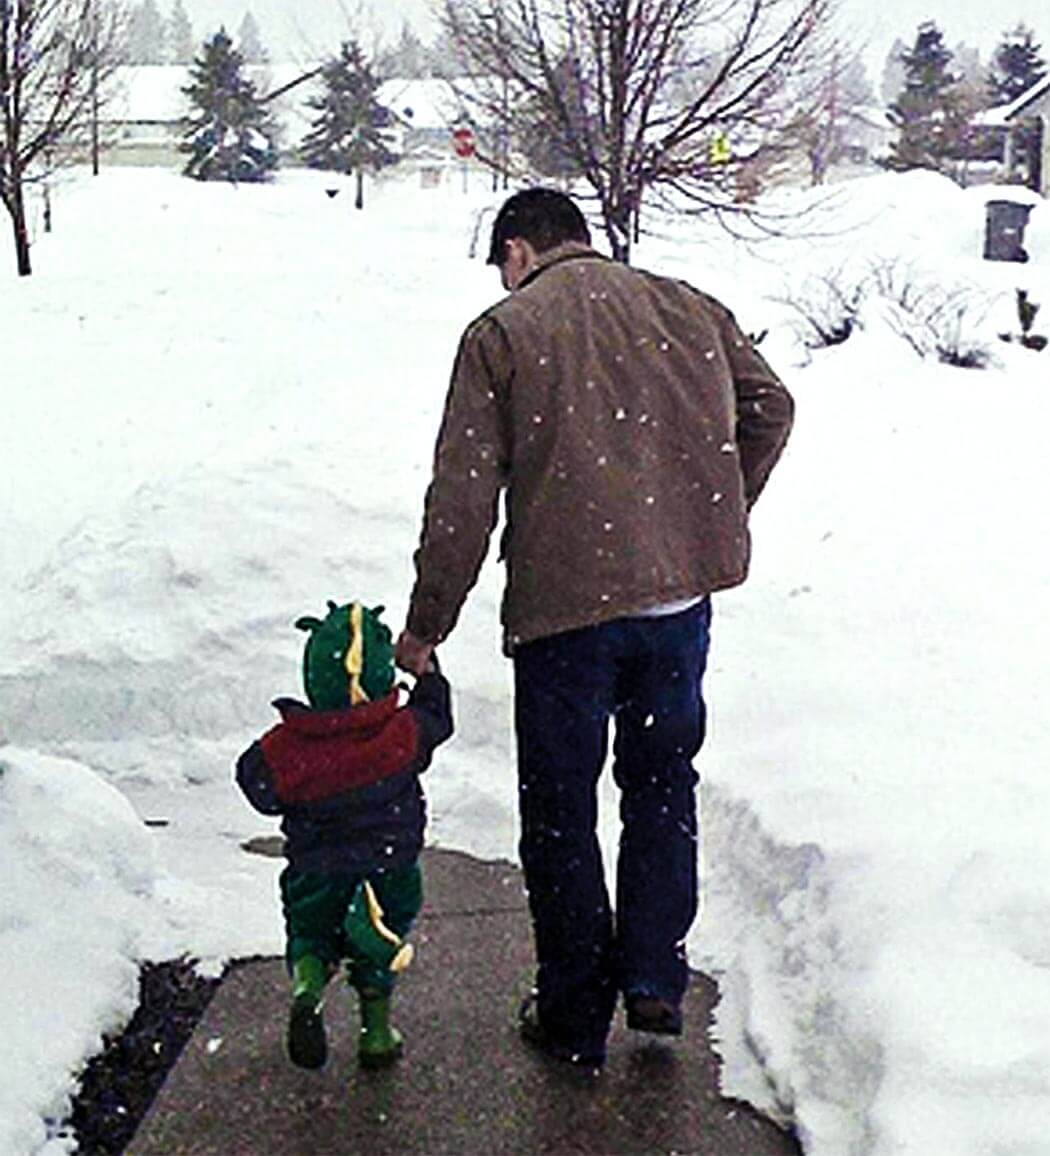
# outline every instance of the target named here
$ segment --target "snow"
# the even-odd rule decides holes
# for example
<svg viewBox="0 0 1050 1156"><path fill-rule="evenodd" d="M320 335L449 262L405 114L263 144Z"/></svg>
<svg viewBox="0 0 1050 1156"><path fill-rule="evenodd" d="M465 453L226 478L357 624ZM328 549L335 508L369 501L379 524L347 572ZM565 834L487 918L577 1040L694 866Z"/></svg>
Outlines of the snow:
<svg viewBox="0 0 1050 1156"><path fill-rule="evenodd" d="M382 82L377 91L377 100L407 124L417 129L446 130L456 123L466 118L465 103L473 98L475 85L462 78L453 84L443 79L404 79L395 78Z"/></svg>
<svg viewBox="0 0 1050 1156"><path fill-rule="evenodd" d="M61 1096L85 1053L95 1049L100 1031L117 1028L134 1010L138 985L137 958L155 947L146 934L155 918L151 902L155 881L155 847L129 801L113 786L75 762L5 747L0 754L0 842L4 849L0 914L0 982L6 995L3 1007L6 1077L0 1089L0 1133L5 1153L36 1151L46 1134L40 1112L61 1115ZM76 912L74 930L70 934L70 912Z"/></svg>
<svg viewBox="0 0 1050 1156"><path fill-rule="evenodd" d="M717 597L707 689L711 727L703 753L705 911L688 939L692 962L718 976L723 993L715 1027L724 1089L796 1124L810 1156L1034 1156L1045 1153L1050 1101L1050 783L1045 775L1050 574L1041 540L1050 357L996 339L1017 328L1014 289L1045 305L1034 330L1050 332L1050 212L1040 198L1002 187L962 190L927 172L777 194L779 208L808 207L804 237L736 241L699 220L661 221L636 263L687 279L727 301L785 377L799 402L795 436L754 513L755 566L748 584ZM285 171L272 186L207 186L161 171L120 169L63 183L55 192L55 234L37 237L33 279L0 267L6 411L0 441L10 500L0 512L0 720L0 959L5 972L0 1034L10 1042L0 1105L0 1152L28 1156L72 1150L56 1129L77 1068L133 1010L137 961L191 954L212 972L227 958L282 950L274 862L243 853L241 842L272 830L232 788L231 761L272 720L271 698L297 690L301 639L291 623L333 598L385 603L395 630L404 616L422 501L449 368L462 326L499 295L493 271L467 256L478 214L493 203L486 183L422 190L396 176L373 186L365 213L324 174ZM509 665L499 654L500 571L491 557L443 656L455 690L458 733L427 777L431 842L485 856L517 856ZM994 358L986 370L958 369L918 355L899 334L871 267L895 268L898 282L978 294L966 336L986 342ZM805 349L786 301L811 277L863 286L858 330L834 349ZM1032 205L1025 266L981 261L986 201L1006 195ZM616 839L615 787L604 784L602 838L611 858Z"/></svg>

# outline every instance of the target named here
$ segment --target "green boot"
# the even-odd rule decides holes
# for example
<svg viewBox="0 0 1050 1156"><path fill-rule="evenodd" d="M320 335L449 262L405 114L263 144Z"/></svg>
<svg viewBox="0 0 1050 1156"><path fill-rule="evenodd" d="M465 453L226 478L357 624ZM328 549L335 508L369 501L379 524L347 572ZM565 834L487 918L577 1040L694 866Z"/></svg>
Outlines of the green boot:
<svg viewBox="0 0 1050 1156"><path fill-rule="evenodd" d="M358 1050L358 1056L361 1066L367 1069L383 1068L396 1062L403 1050L403 1037L397 1029L391 1026L389 1021L390 995L374 989L363 988L360 992L361 1031Z"/></svg>
<svg viewBox="0 0 1050 1156"><path fill-rule="evenodd" d="M327 1060L327 1043L323 1019L323 992L331 973L329 968L315 956L306 954L293 965L293 993L287 1029L287 1047L289 1058L296 1066L309 1069L320 1069Z"/></svg>

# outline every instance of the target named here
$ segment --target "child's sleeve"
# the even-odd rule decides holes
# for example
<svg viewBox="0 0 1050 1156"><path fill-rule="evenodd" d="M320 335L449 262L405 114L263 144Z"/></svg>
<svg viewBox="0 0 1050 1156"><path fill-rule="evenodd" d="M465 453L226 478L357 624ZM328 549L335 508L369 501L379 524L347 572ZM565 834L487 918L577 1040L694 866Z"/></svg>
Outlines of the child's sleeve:
<svg viewBox="0 0 1050 1156"><path fill-rule="evenodd" d="M265 815L278 815L284 811L275 791L272 772L266 762L260 742L255 742L239 758L236 765L236 782L254 808Z"/></svg>
<svg viewBox="0 0 1050 1156"><path fill-rule="evenodd" d="M450 685L439 670L435 669L420 676L411 692L407 706L415 715L419 730L419 755L426 765L434 749L452 735L454 727L451 705Z"/></svg>

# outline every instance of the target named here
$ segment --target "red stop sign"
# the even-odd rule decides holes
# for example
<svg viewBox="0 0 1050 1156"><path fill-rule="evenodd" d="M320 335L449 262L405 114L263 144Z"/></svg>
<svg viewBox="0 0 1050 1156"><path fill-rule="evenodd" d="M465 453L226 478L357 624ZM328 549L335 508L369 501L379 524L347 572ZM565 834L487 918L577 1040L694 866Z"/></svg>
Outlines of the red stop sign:
<svg viewBox="0 0 1050 1156"><path fill-rule="evenodd" d="M467 158L473 155L475 151L475 141L473 131L467 127L457 127L452 132L452 140L454 152L458 157Z"/></svg>

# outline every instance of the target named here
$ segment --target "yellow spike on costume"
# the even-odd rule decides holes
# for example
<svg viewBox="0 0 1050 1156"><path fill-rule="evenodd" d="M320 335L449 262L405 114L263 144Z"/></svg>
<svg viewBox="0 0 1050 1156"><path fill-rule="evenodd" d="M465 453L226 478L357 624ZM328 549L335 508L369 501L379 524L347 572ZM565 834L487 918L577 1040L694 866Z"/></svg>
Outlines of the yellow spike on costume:
<svg viewBox="0 0 1050 1156"><path fill-rule="evenodd" d="M383 923L383 910L370 883L366 880L364 884L364 889L370 922L378 934L392 944L397 945L401 943L401 938Z"/></svg>
<svg viewBox="0 0 1050 1156"><path fill-rule="evenodd" d="M360 677L363 670L363 607L355 601L350 608L350 643L344 662L349 678L350 701L353 706L370 700L360 684Z"/></svg>
<svg viewBox="0 0 1050 1156"><path fill-rule="evenodd" d="M405 970L412 962L414 955L414 947L409 943L405 943L390 963L389 968L392 972L399 973Z"/></svg>

